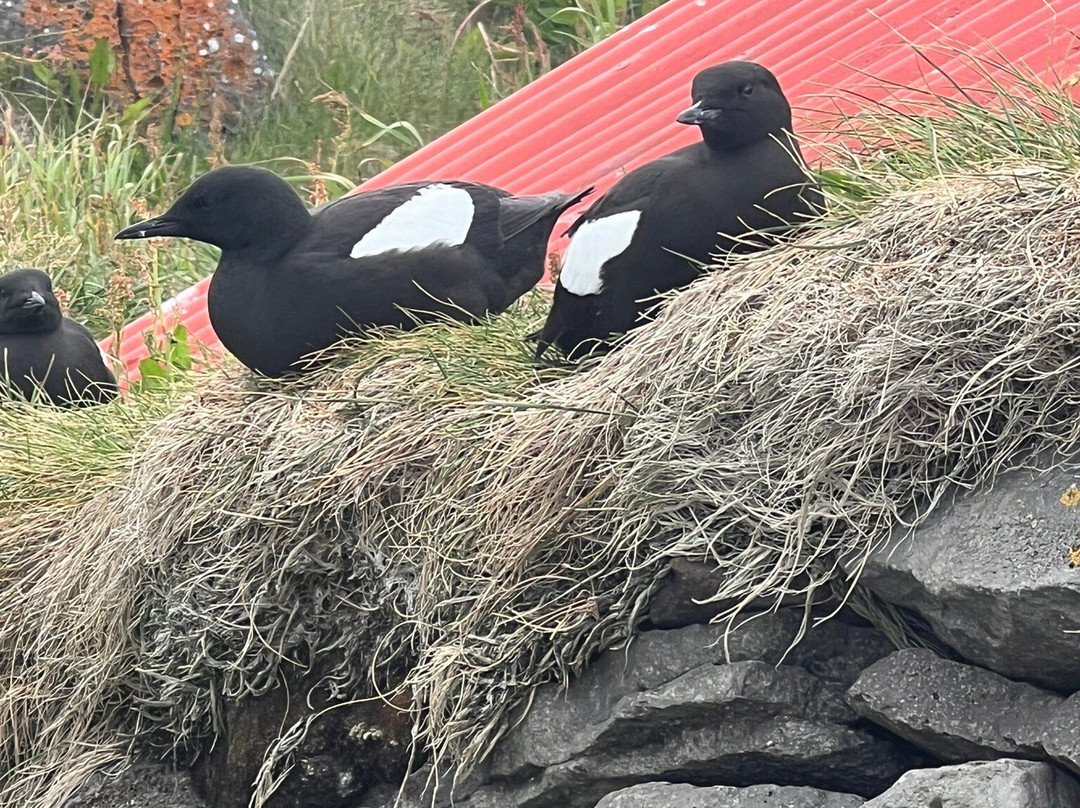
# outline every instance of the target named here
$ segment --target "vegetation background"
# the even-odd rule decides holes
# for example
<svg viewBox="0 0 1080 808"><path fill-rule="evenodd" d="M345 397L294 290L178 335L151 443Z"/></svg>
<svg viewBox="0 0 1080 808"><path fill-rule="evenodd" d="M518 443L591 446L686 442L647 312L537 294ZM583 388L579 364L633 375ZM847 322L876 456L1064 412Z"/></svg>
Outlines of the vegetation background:
<svg viewBox="0 0 1080 808"><path fill-rule="evenodd" d="M235 132L173 131L166 105L145 99L126 109L109 108L100 92L116 62L107 49L92 55L90 76L60 75L43 63L10 54L0 57L0 100L4 106L0 158L0 242L8 268L33 265L50 273L71 313L101 338L209 273L216 262L215 249L179 240L163 248L126 249L113 243L112 234L135 218L163 209L195 176L220 163L262 163L289 178L315 204L334 198L656 6L660 0L240 0L277 72L273 94L263 113Z"/></svg>

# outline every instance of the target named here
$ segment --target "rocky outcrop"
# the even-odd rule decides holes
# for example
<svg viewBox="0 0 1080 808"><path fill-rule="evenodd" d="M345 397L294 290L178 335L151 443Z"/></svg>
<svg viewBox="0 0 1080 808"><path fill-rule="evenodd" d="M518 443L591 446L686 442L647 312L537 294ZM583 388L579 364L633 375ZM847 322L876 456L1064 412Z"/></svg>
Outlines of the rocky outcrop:
<svg viewBox="0 0 1080 808"><path fill-rule="evenodd" d="M804 784L865 794L879 793L915 761L901 746L854 727L856 716L844 704L842 691L798 668L748 661L729 664L704 664L655 689L620 699L602 723L586 726L566 726L577 748L561 748L560 759L540 769L522 766L476 791L465 804L469 806L566 806L572 808L591 806L607 792L629 784L664 778L688 782Z"/></svg>
<svg viewBox="0 0 1080 808"><path fill-rule="evenodd" d="M1062 771L1044 763L1003 759L999 760L907 772L887 793L865 803L864 808L981 808L1074 808L1080 804L1080 785Z"/></svg>
<svg viewBox="0 0 1080 808"><path fill-rule="evenodd" d="M809 629L804 609L786 608L756 614L732 628L708 623L716 608L705 603L718 571L703 565L678 564L657 597L649 619L627 647L602 654L566 687L552 683L537 689L529 707L508 717L509 730L480 768L449 789L456 773L425 767L408 778L400 797L395 787L408 762L408 713L370 705L330 710L292 757L293 770L269 804L316 808L768 808L1070 808L1080 805L1080 692L1073 695L1080 640L1068 631L1078 588L1059 551L1080 525L1065 474L1006 476L990 494L962 496L928 527L932 552L920 546L921 536L871 559L868 575L879 594L924 616L938 646L955 648L957 658L946 659L927 649L896 650L883 634L847 611ZM228 730L197 772L211 808L241 808L264 750L280 727L303 717L276 696L228 706ZM197 802L161 803L161 808L202 808ZM114 808L114 802L87 802L88 808Z"/></svg>
<svg viewBox="0 0 1080 808"><path fill-rule="evenodd" d="M1068 469L1044 472L1022 471L1001 476L992 490L965 493L943 506L910 536L902 532L868 559L860 581L885 601L913 610L925 619L937 636L961 654L964 659L1013 679L1024 680L1065 694L1080 690L1080 595L1080 569L1071 566L1069 550L1080 544L1080 476Z"/></svg>
<svg viewBox="0 0 1080 808"><path fill-rule="evenodd" d="M846 689L865 667L894 650L890 643L876 630L837 621L823 624L805 641L788 652L798 635L803 615L792 609L761 615L730 632L720 625L695 625L675 630L642 632L628 648L603 654L565 691L553 684L540 689L525 717L499 745L488 768L490 776L500 778L561 763L589 749L603 734L603 727L616 720L620 709L633 711L635 697L664 687L695 670L691 678L717 675L708 668L756 660L771 669L783 660L787 669L799 669L824 684Z"/></svg>
<svg viewBox="0 0 1080 808"><path fill-rule="evenodd" d="M1042 746L1047 755L1080 776L1080 692L1066 699L1055 707L1046 724L1042 741Z"/></svg>
<svg viewBox="0 0 1080 808"><path fill-rule="evenodd" d="M627 649L605 653L565 690L552 684L539 690L530 709L498 746L484 770L456 792L454 804L474 808L589 808L613 791L654 780L745 786L762 783L801 786L868 796L882 792L904 771L931 761L901 741L880 735L848 706L844 692L861 670L890 652L891 646L875 629L838 620L825 623L796 645L803 614L786 609L758 616L729 632L722 626L706 625L642 632ZM430 793L416 794L415 805L431 804ZM444 794L435 803L450 804Z"/></svg>
<svg viewBox="0 0 1080 808"><path fill-rule="evenodd" d="M225 127L234 126L242 116L255 112L270 93L272 71L253 29L236 0L75 0L59 3L48 0L15 0L0 7L0 31L6 32L4 47L46 62L66 83L66 71L72 66L86 85L91 74L91 55L103 40L108 46L114 68L104 89L109 98L123 107L145 96L166 104L177 126L215 122Z"/></svg>
<svg viewBox="0 0 1080 808"><path fill-rule="evenodd" d="M685 784L653 783L636 786L607 795L597 804L597 808L782 808L944 808L1064 808L1080 805L1080 785L1049 765L1026 761L1003 759L993 761L910 771L885 793L866 802L858 796L808 788L762 785L743 788L717 787L697 787Z"/></svg>
<svg viewBox="0 0 1080 808"><path fill-rule="evenodd" d="M1068 699L1025 683L1014 682L985 669L942 659L928 651L911 649L895 653L869 667L848 691L851 704L862 715L945 761L966 761L1004 757L1051 761L1080 775L1080 700L1075 696Z"/></svg>

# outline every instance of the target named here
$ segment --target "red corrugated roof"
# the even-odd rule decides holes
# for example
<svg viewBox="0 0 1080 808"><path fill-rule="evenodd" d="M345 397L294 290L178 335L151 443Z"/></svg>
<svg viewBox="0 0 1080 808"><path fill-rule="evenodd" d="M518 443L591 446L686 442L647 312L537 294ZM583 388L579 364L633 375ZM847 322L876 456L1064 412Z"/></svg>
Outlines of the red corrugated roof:
<svg viewBox="0 0 1080 808"><path fill-rule="evenodd" d="M946 41L989 55L997 53L1049 79L1067 76L1080 64L1075 31L1080 29L1080 2L1047 2L1043 0L1001 0L997 2L943 2L924 0L673 0L366 182L364 189L423 179L467 179L493 184L521 194L596 185L601 193L634 167L697 139L696 129L675 124L674 117L688 102L691 78L702 67L728 60L747 59L765 64L777 75L796 112L795 127L835 106L824 94L851 90L879 100L890 93L886 83L947 87L947 81L905 43L932 45ZM208 278L166 303L167 324L163 325L147 314L125 328L118 354L130 373L147 354L145 335L181 319L197 342L212 349L218 346L204 306ZM933 54L944 72L963 81L979 79L961 57Z"/></svg>

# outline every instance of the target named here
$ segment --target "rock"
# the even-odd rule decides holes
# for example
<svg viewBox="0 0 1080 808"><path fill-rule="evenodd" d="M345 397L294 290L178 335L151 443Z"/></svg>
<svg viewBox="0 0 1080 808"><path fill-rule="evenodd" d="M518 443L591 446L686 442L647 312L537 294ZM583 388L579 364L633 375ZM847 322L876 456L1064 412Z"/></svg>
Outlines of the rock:
<svg viewBox="0 0 1080 808"><path fill-rule="evenodd" d="M80 787L79 791L65 803L63 808L151 808L205 808L206 804L195 792L188 773L175 771L163 765L140 762L115 775L100 773L96 774Z"/></svg>
<svg viewBox="0 0 1080 808"><path fill-rule="evenodd" d="M725 571L714 564L694 561L686 558L675 558L671 560L668 573L651 597L646 625L650 629L680 628L697 623L707 623L726 610L739 605L737 600L711 600L720 589L725 579ZM805 595L795 594L780 598L762 597L741 606L742 614L773 611L778 602L784 606L802 608L805 604ZM809 579L802 575L792 586L796 589L809 584ZM817 594L824 600L828 595L820 589Z"/></svg>
<svg viewBox="0 0 1080 808"><path fill-rule="evenodd" d="M499 744L491 761L490 775L499 778L564 762L587 749L597 727L609 719L616 704L626 697L662 686L701 664L758 660L774 665L784 660L846 689L863 669L895 649L874 629L854 627L837 620L825 622L785 656L797 636L802 616L797 610L785 610L756 617L729 633L720 625L695 625L676 630L643 632L626 650L606 652L572 683L568 692L553 684L539 689L525 718Z"/></svg>
<svg viewBox="0 0 1080 808"><path fill-rule="evenodd" d="M706 787L660 782L640 785L609 794L599 801L596 808L859 808L865 801L856 795L829 792L807 787L789 787L769 785L758 785L742 788L720 786Z"/></svg>
<svg viewBox="0 0 1080 808"><path fill-rule="evenodd" d="M703 625L642 632L628 648L601 654L566 690L554 684L539 688L527 713L510 717L513 728L496 746L490 760L450 794L426 790L431 770L424 770L409 779L403 802L396 803L384 793L367 795L361 804L415 808L453 805L462 808L590 808L612 791L655 780L744 787L766 783L870 794L878 794L906 770L929 760L906 744L870 730L846 702L845 691L864 668L894 650L881 634L868 626L835 619L814 628L793 648L803 619L800 609L760 614L727 634L723 626ZM446 771L439 780L444 786L454 778Z"/></svg>
<svg viewBox="0 0 1080 808"><path fill-rule="evenodd" d="M1042 745L1047 755L1075 773L1080 775L1080 692L1065 700L1054 709L1045 726Z"/></svg>
<svg viewBox="0 0 1080 808"><path fill-rule="evenodd" d="M604 654L564 691L553 685L540 689L529 712L497 747L483 777L488 783L466 794L459 791L455 804L472 808L587 808L613 790L656 779L735 786L775 783L873 795L888 787L904 771L926 761L905 746L867 732L845 700L844 691L862 668L884 655L891 648L875 630L832 621L819 627L785 656L801 624L801 612L783 610L751 620L726 637L723 627L696 625L676 630L643 632L627 650Z"/></svg>
<svg viewBox="0 0 1080 808"><path fill-rule="evenodd" d="M1080 690L1080 640L1074 632L1080 629L1080 570L1070 567L1067 549L1076 546L1080 535L1080 491L1076 490L1077 475L1072 471L1055 470L1043 472L1019 471L1000 476L992 490L963 493L952 504L944 504L909 537L902 531L869 558L860 581L885 601L914 610L928 622L935 634L970 661L1011 678L1025 680L1066 694Z"/></svg>
<svg viewBox="0 0 1080 808"><path fill-rule="evenodd" d="M1049 764L1027 761L1003 759L992 761L910 771L885 793L865 803L864 808L995 808L1076 808L1080 803L1080 787L1071 776Z"/></svg>
<svg viewBox="0 0 1080 808"><path fill-rule="evenodd" d="M930 651L911 649L897 652L871 665L848 691L849 701L858 713L944 760L953 762L1008 757L1055 761L1080 775L1080 694L1065 698L1025 683L1014 682L987 670L939 658Z"/></svg>
<svg viewBox="0 0 1080 808"><path fill-rule="evenodd" d="M712 726L652 727L652 742L615 751L602 750L552 766L531 777L495 782L478 790L466 800L455 804L472 808L587 808L611 790L660 777L683 781L747 785L763 782L806 783L825 789L870 794L879 793L914 762L891 745L863 731L790 717L766 719L760 715L751 718L752 706L741 720L726 719Z"/></svg>
<svg viewBox="0 0 1080 808"><path fill-rule="evenodd" d="M198 122L234 128L241 117L261 109L271 90L272 72L255 33L236 0L205 2L196 0L71 0L61 3L50 0L14 0L0 9L0 31L9 31L4 47L36 59L43 59L63 82L71 65L88 84L90 55L99 40L107 40L115 56L116 68L104 91L111 101L123 107L144 96L168 103L178 128Z"/></svg>
<svg viewBox="0 0 1080 808"><path fill-rule="evenodd" d="M1042 744L1050 717L1065 699L1028 684L1013 682L987 670L943 659L928 650L908 649L896 652L870 666L849 689L850 702L860 714L946 761L957 762L1004 757L1042 759L1045 755Z"/></svg>
<svg viewBox="0 0 1080 808"><path fill-rule="evenodd" d="M848 688L869 665L893 652L896 648L883 634L860 618L846 611L842 611L834 617L812 629L803 641L790 650L783 658L784 663L801 667L809 672L843 688Z"/></svg>

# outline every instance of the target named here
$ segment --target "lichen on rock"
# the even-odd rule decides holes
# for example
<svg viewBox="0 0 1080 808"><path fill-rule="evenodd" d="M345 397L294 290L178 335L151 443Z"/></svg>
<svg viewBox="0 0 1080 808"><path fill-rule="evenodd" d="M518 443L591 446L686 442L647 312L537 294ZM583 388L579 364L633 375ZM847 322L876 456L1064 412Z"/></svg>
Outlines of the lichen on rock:
<svg viewBox="0 0 1080 808"><path fill-rule="evenodd" d="M25 56L44 60L59 74L71 67L86 80L91 54L98 42L106 40L116 56L116 67L104 91L109 100L122 107L146 96L164 103L173 113L177 127L218 120L227 128L235 127L242 118L255 114L270 92L273 72L261 48L257 35L235 0L16 0L0 7L0 29L17 34L6 39L8 48L16 48Z"/></svg>

